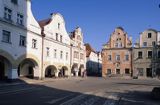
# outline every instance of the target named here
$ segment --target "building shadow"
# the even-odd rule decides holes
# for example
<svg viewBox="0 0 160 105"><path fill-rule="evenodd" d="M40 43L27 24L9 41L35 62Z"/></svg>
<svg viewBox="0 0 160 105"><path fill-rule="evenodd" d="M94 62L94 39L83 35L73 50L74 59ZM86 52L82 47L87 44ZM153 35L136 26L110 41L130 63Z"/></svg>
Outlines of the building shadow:
<svg viewBox="0 0 160 105"><path fill-rule="evenodd" d="M117 104L118 102L119 101L111 98L108 98L97 95L93 95L97 93L83 93L71 91L59 89L53 87L49 87L45 85L29 84L22 80L19 80L19 81L15 83L22 83L18 85L12 85L8 87L7 87L8 89L7 90L5 85L4 86L0 85L0 105L83 105L101 105L105 104L106 105ZM51 82L49 83L55 83L53 82L55 81ZM3 91L5 89L8 91Z"/></svg>
<svg viewBox="0 0 160 105"><path fill-rule="evenodd" d="M151 94L151 92L145 91L127 91L123 92L109 91L105 91L101 94L100 95L98 91L96 92L87 92L83 93L81 92L77 92L73 90L67 90L55 88L54 86L52 87L47 86L47 84L54 84L54 81L50 82L46 84L45 83L41 84L29 84L22 80L19 80L15 83L21 83L18 85L12 85L8 87L0 85L0 105L159 105L160 101L152 99ZM131 83L118 83L120 84L127 85L131 85L129 84ZM133 85L140 85L132 83L130 84ZM142 85L146 85L148 84L144 84Z"/></svg>
<svg viewBox="0 0 160 105"><path fill-rule="evenodd" d="M119 104L117 105L159 105L160 104L160 100L156 100L152 98L151 92L145 91L128 91L124 93L117 93L120 97Z"/></svg>

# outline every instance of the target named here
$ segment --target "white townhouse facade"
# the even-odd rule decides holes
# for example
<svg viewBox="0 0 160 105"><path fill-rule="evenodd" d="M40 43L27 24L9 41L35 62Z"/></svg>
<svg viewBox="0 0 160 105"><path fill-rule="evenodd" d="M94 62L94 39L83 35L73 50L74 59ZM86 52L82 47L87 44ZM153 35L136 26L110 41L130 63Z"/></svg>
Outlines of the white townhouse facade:
<svg viewBox="0 0 160 105"><path fill-rule="evenodd" d="M83 76L83 74L86 69L86 52L83 40L83 36L82 29L79 27L77 27L74 31L70 33L71 43L71 70L72 76Z"/></svg>
<svg viewBox="0 0 160 105"><path fill-rule="evenodd" d="M34 17L31 10L31 4L30 0L0 0L0 80L6 78L11 79L15 79L21 76L37 77L38 78L42 77L42 75L40 71L41 69L41 49L42 45L41 43L42 39L41 34L41 29Z"/></svg>
<svg viewBox="0 0 160 105"><path fill-rule="evenodd" d="M83 44L83 36L80 28L75 30L76 37L72 37L71 40L66 30L65 26L65 22L62 15L58 13L53 14L47 19L37 22L32 13L31 8L31 0L0 0L0 80L11 79L16 79L20 77L26 77L33 78L42 79L46 77L60 77L71 76L71 70L74 64L77 63L78 71L82 72L85 68L85 48ZM73 56L75 51L77 51L80 57L76 60Z"/></svg>
<svg viewBox="0 0 160 105"><path fill-rule="evenodd" d="M43 74L45 74L45 77L52 77L65 76L69 76L71 75L70 62L70 39L65 27L65 22L61 14L57 13L53 14L50 15L52 16L48 19L44 19L46 20L39 21L39 23L42 29L42 33L44 37L43 38L43 66L44 70Z"/></svg>

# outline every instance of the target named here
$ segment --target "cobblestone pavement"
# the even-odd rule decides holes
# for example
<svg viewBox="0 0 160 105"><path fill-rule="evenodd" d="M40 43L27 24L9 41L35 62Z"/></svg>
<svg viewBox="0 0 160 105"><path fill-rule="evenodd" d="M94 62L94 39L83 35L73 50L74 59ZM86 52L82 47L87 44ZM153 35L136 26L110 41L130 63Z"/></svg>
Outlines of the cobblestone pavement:
<svg viewBox="0 0 160 105"><path fill-rule="evenodd" d="M18 84L6 85L3 86L1 83L0 90L0 105L160 105L160 101L152 99L150 93L153 87L160 86L160 81L155 79L142 79L138 80L126 79L113 78L111 79L109 78L105 79L97 77L90 77L86 78L74 78L54 79L36 80L24 79L24 81Z"/></svg>

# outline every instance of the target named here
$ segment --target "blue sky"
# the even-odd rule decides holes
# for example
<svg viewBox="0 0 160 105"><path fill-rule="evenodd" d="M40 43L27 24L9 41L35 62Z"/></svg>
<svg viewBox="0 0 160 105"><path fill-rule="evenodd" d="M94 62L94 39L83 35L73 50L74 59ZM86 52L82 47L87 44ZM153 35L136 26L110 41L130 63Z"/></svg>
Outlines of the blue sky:
<svg viewBox="0 0 160 105"><path fill-rule="evenodd" d="M101 50L103 44L105 44L109 39L110 34L112 33L117 26L122 26L128 34L130 36L132 36L133 40L134 43L137 38L139 38L139 33L149 28L153 28L160 31L160 7L159 9L160 0L32 0L32 10L34 15L37 20L47 19L50 15L50 13L56 13L58 12L62 14L65 20L66 24L66 28L68 32L70 32L78 26L81 27L84 34L84 39L85 43L90 43L92 47L96 50Z"/></svg>

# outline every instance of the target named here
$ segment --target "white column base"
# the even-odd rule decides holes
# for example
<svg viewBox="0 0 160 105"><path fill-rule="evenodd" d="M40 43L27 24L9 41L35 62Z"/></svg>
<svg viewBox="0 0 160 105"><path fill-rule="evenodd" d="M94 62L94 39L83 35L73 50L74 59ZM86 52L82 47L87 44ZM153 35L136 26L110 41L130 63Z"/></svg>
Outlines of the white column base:
<svg viewBox="0 0 160 105"><path fill-rule="evenodd" d="M58 77L59 72L56 72L55 75L55 77Z"/></svg>
<svg viewBox="0 0 160 105"><path fill-rule="evenodd" d="M76 77L78 77L78 71L75 72Z"/></svg>

